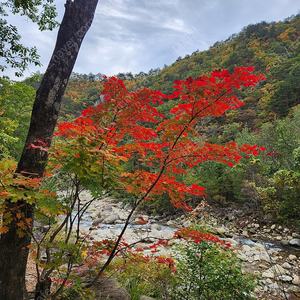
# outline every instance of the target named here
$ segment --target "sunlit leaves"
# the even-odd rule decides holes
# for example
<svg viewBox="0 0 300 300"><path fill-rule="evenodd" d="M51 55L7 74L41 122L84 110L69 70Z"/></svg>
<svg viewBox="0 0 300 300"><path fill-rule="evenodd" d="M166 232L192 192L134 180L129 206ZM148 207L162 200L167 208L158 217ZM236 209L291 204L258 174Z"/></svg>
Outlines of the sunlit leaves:
<svg viewBox="0 0 300 300"><path fill-rule="evenodd" d="M19 174L15 174L16 164L13 160L5 159L1 159L0 164L0 214L3 214L3 222L0 229L2 234L7 232L7 225L14 220L18 226L17 233L20 237L24 236L27 230L31 225L31 219L26 218L22 209L24 205L29 204L33 205L34 208L45 215L52 216L64 213L64 207L57 199L57 195L46 190L41 190L41 185L42 179L31 176L27 173ZM9 199L11 203L23 203L19 205L12 205L9 207L5 201Z"/></svg>

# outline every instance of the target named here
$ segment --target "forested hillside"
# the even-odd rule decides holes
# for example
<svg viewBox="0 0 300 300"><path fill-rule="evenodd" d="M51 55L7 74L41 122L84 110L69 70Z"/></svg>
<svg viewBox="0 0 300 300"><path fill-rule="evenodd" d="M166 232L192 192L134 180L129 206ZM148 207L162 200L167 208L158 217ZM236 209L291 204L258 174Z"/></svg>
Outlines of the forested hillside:
<svg viewBox="0 0 300 300"><path fill-rule="evenodd" d="M217 69L227 69L232 73L237 66L254 66L256 74L265 73L266 80L251 90L238 92L240 98L245 104L242 108L229 111L226 117L210 118L203 119L198 125L198 130L202 135L202 141L223 144L234 141L239 145L246 143L258 145L267 149L258 157L249 159L232 168L218 162L204 162L180 179L188 184L195 183L206 187L210 202L219 205L243 205L246 212L262 211L270 218L279 221L296 223L300 216L300 205L298 200L300 195L300 129L300 110L297 106L300 102L300 14L279 22L251 24L237 34L233 34L226 41L218 41L206 51L196 51L184 57L179 57L173 64L162 69L152 69L147 73L141 72L135 75L131 73L120 73L115 76L124 81L130 92L144 87L168 94L172 94L174 81L191 77L196 78ZM81 111L95 104L106 80L103 74L73 74L68 85L60 115L60 121L71 120L79 116ZM21 115L15 115L4 107L5 101L0 104L1 122L7 124L13 120L28 118L24 110ZM1 128L0 139L16 138L23 139L23 136L16 136L20 125L14 123L6 130ZM8 83L2 85L1 95L10 102L8 95L21 84ZM167 116L169 109L177 104L179 100L167 100L158 107L159 111ZM152 211L170 208L168 198L152 203ZM17 157L17 149L0 149L2 157L9 154ZM127 169L138 168L133 161L128 161ZM30 84L35 89L39 82L32 83L28 81L22 85ZM189 200L195 205L200 202L196 197ZM126 194L118 195L129 201ZM28 89L28 97L33 97Z"/></svg>
<svg viewBox="0 0 300 300"><path fill-rule="evenodd" d="M157 90L167 94L171 94L173 87L173 81L190 77L197 77L204 74L208 74L215 69L227 69L232 72L236 66L254 66L257 73L265 73L267 81L250 93L240 95L245 102L245 107L228 121L247 123L251 128L258 127L264 122L287 116L291 108L299 103L299 87L298 82L300 78L299 59L300 46L299 42L300 32L300 15L287 18L284 22L272 23L263 22L245 27L240 33L234 34L224 41L217 41L209 50L200 52L197 50L190 55L187 55L183 58L179 57L171 66L165 66L163 70L157 69L152 69L147 73L141 72L135 75L128 73L120 73L115 76L125 81L129 90L134 90L142 87ZM65 97L65 110L67 114L78 113L77 109L81 108L77 105L81 103L83 108L93 102L101 85L95 82L102 79L102 74L74 74L69 84L68 91Z"/></svg>

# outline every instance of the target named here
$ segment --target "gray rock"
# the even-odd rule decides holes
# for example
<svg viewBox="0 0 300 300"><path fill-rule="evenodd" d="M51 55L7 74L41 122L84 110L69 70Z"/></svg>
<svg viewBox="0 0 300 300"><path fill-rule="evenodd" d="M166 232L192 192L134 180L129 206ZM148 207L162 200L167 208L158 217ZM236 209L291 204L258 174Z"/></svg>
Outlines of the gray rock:
<svg viewBox="0 0 300 300"><path fill-rule="evenodd" d="M156 224L152 224L151 229L159 231L161 230L161 226L160 225L155 223Z"/></svg>
<svg viewBox="0 0 300 300"><path fill-rule="evenodd" d="M250 251L251 251L251 247L248 245L243 245L242 248L242 250L247 252Z"/></svg>
<svg viewBox="0 0 300 300"><path fill-rule="evenodd" d="M300 293L300 288L299 286L291 285L287 287L287 291L290 293ZM296 298L289 298L292 299L299 299L298 297Z"/></svg>
<svg viewBox="0 0 300 300"><path fill-rule="evenodd" d="M286 240L281 240L280 242L281 244L286 246L287 245L290 243Z"/></svg>
<svg viewBox="0 0 300 300"><path fill-rule="evenodd" d="M282 267L286 269L290 269L293 267L288 263L286 262L282 264Z"/></svg>
<svg viewBox="0 0 300 300"><path fill-rule="evenodd" d="M102 209L102 212L106 211L110 212L114 211L113 210L112 206L108 206L110 207L106 207Z"/></svg>
<svg viewBox="0 0 300 300"><path fill-rule="evenodd" d="M239 242L231 238L227 238L226 237L225 242L231 244L232 246L235 245L239 244Z"/></svg>
<svg viewBox="0 0 300 300"><path fill-rule="evenodd" d="M249 237L248 233L249 232L245 230L242 232L242 236Z"/></svg>
<svg viewBox="0 0 300 300"><path fill-rule="evenodd" d="M188 220L183 223L183 227L188 228L192 225L191 221Z"/></svg>
<svg viewBox="0 0 300 300"><path fill-rule="evenodd" d="M247 256L245 254L241 253L240 252L237 256L238 258L244 261L248 260L247 259Z"/></svg>
<svg viewBox="0 0 300 300"><path fill-rule="evenodd" d="M41 230L42 232L46 232L51 228L53 227L50 225L41 225L38 221L34 220L33 222L33 226L36 228L42 229Z"/></svg>
<svg viewBox="0 0 300 300"><path fill-rule="evenodd" d="M300 285L300 277L298 275L294 275L292 283L295 285Z"/></svg>
<svg viewBox="0 0 300 300"><path fill-rule="evenodd" d="M274 283L273 283L268 286L270 290L278 290L279 288L279 287L276 282Z"/></svg>
<svg viewBox="0 0 300 300"><path fill-rule="evenodd" d="M139 300L154 300L156 299L146 296L142 295Z"/></svg>
<svg viewBox="0 0 300 300"><path fill-rule="evenodd" d="M226 228L222 226L223 227L219 227L218 226L217 231L220 235L222 235L228 230Z"/></svg>
<svg viewBox="0 0 300 300"><path fill-rule="evenodd" d="M291 260L296 260L297 258L297 256L295 255L291 254L287 257Z"/></svg>
<svg viewBox="0 0 300 300"><path fill-rule="evenodd" d="M178 225L175 221L171 220L170 220L165 224L168 226L172 228L174 228L178 227Z"/></svg>
<svg viewBox="0 0 300 300"><path fill-rule="evenodd" d="M261 250L265 250L265 246L259 243L255 243L254 246L254 248L261 251Z"/></svg>
<svg viewBox="0 0 300 300"><path fill-rule="evenodd" d="M289 244L293 246L297 246L300 247L300 239L298 238L293 238L293 239L289 241Z"/></svg>
<svg viewBox="0 0 300 300"><path fill-rule="evenodd" d="M119 287L117 283L114 279L110 278L102 278L91 287L91 288L95 293L96 298L94 299L104 300L108 300L106 299L113 300L130 300L131 298L130 294L123 288Z"/></svg>
<svg viewBox="0 0 300 300"><path fill-rule="evenodd" d="M266 271L262 273L262 277L265 278L274 278L274 273L272 271L268 270L266 270Z"/></svg>
<svg viewBox="0 0 300 300"><path fill-rule="evenodd" d="M137 218L131 222L131 225L141 225L145 223L139 218Z"/></svg>
<svg viewBox="0 0 300 300"><path fill-rule="evenodd" d="M105 215L104 217L98 218L93 221L92 225L95 226L103 222L103 221L106 217Z"/></svg>
<svg viewBox="0 0 300 300"><path fill-rule="evenodd" d="M277 264L273 266L268 270L272 270L274 274L275 273L278 277L278 275L282 275L285 274L286 270L281 266L278 264Z"/></svg>
<svg viewBox="0 0 300 300"><path fill-rule="evenodd" d="M286 275L282 275L278 277L280 278L279 279L282 281L287 282L291 282L293 280L292 277Z"/></svg>
<svg viewBox="0 0 300 300"><path fill-rule="evenodd" d="M108 216L104 218L103 223L106 224L114 224L116 220L119 220L120 218L118 214L116 213L113 214Z"/></svg>

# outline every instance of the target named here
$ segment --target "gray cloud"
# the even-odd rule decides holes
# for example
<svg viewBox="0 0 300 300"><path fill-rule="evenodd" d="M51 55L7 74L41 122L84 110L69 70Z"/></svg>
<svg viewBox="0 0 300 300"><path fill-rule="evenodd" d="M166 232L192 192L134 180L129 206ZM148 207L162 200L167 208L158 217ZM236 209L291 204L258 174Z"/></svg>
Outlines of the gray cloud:
<svg viewBox="0 0 300 300"><path fill-rule="evenodd" d="M150 0L100 0L94 22L83 43L74 71L81 73L102 73L112 75L121 72L129 72L138 73L142 71L147 72L152 68L161 67L174 62L178 56L184 56L198 49L203 51L218 41L228 38L231 34L239 32L244 26L262 21L278 21L297 13L299 9L299 0ZM38 32L36 26L19 17L9 19L19 27L24 42L27 46L36 45L39 51L43 65L40 71L44 72L50 58L55 42L56 32ZM60 20L62 18L65 0L56 0ZM13 70L8 70L7 75L13 77ZM38 70L30 65L29 72Z"/></svg>

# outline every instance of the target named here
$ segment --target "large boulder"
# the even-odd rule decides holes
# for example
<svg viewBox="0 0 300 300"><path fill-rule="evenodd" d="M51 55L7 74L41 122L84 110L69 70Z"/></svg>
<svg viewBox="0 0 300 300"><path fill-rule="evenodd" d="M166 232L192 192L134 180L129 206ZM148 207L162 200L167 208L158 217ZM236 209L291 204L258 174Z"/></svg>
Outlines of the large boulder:
<svg viewBox="0 0 300 300"><path fill-rule="evenodd" d="M108 217L104 216L103 217L95 219L92 224L93 226L97 226L98 224L102 223L105 218L106 218Z"/></svg>
<svg viewBox="0 0 300 300"><path fill-rule="evenodd" d="M129 293L123 288L119 287L117 283L114 279L110 278L103 278L101 279L95 283L93 285L91 288L95 293L96 298L94 299L104 300L108 300L106 299L113 300L131 300L131 297Z"/></svg>
<svg viewBox="0 0 300 300"><path fill-rule="evenodd" d="M119 215L117 213L113 213L115 214L112 214L106 217L102 222L105 224L114 224L115 222L116 221L120 219Z"/></svg>

